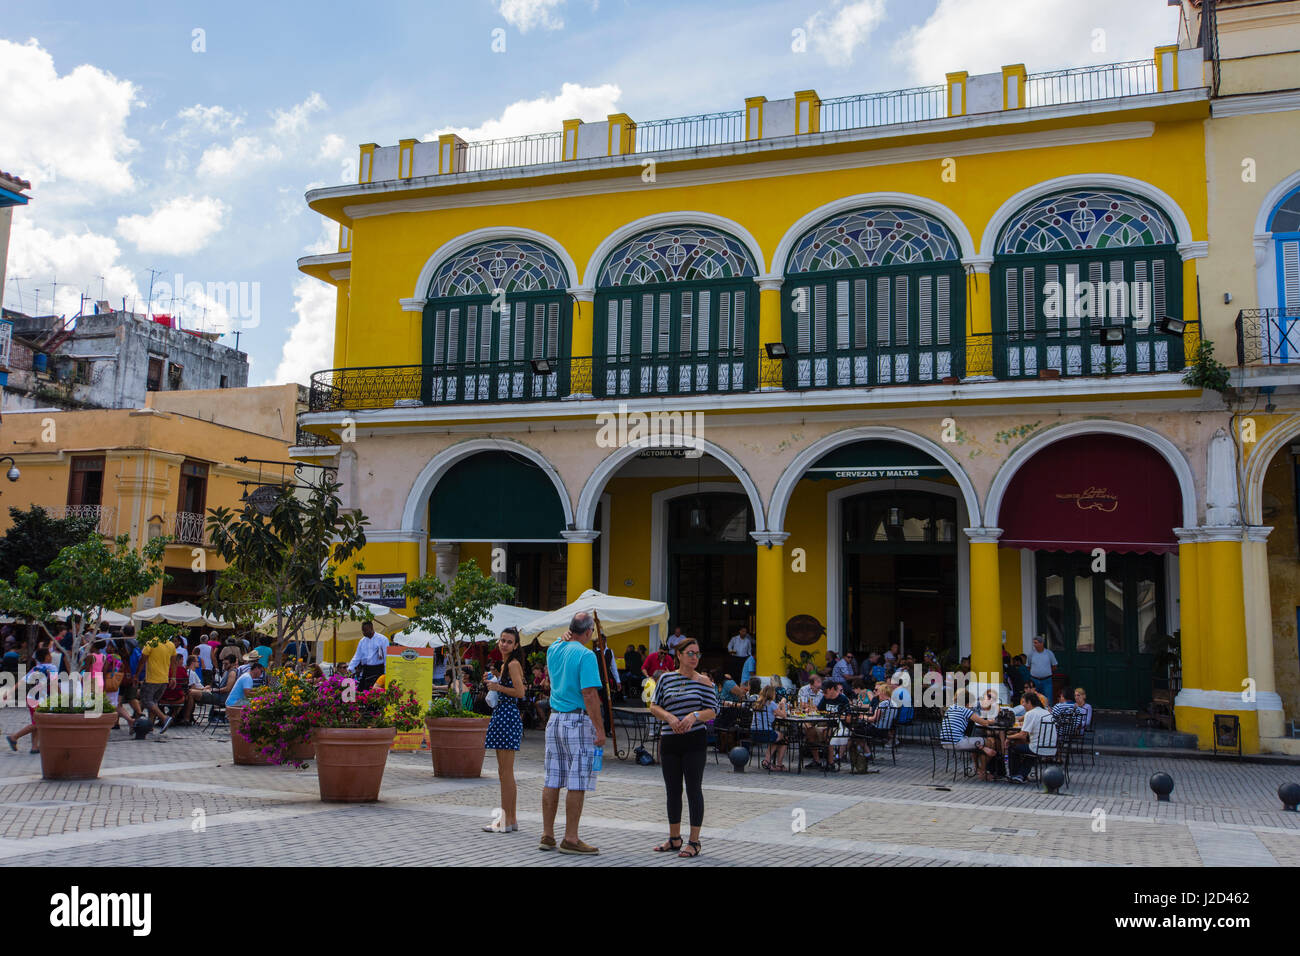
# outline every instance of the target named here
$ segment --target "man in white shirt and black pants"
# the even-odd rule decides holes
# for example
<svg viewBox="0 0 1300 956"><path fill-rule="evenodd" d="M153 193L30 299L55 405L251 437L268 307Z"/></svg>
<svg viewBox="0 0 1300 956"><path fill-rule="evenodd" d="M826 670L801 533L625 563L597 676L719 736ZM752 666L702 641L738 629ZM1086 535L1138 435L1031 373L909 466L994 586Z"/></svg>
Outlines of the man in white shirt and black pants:
<svg viewBox="0 0 1300 956"><path fill-rule="evenodd" d="M727 646L728 652L733 657L732 668L732 674L740 674L745 666L745 661L753 654L753 639L749 632L747 626L742 625L737 633L730 640Z"/></svg>
<svg viewBox="0 0 1300 956"><path fill-rule="evenodd" d="M348 666L348 670L358 681L358 692L368 690L385 673L386 663L386 655L389 642L387 638L374 632L373 624L369 621L362 623L363 638L359 642L355 653Z"/></svg>

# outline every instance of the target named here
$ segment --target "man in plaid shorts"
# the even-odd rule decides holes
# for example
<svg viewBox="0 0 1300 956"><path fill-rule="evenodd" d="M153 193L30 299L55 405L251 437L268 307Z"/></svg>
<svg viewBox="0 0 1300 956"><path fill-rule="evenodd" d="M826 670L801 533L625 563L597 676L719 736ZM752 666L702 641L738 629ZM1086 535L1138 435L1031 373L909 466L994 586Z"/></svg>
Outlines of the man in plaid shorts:
<svg viewBox="0 0 1300 956"><path fill-rule="evenodd" d="M585 646L594 635L594 619L590 613L580 612L572 618L569 631L547 649L547 667L551 684L550 713L545 736L545 775L543 795L543 835L538 850L592 856L600 851L578 839L578 827L586 791L595 789L594 756L597 748L603 748L605 738L598 692L601 682L596 654ZM564 838L558 845L554 837L554 822L558 809L560 789L567 789L565 804L566 817Z"/></svg>

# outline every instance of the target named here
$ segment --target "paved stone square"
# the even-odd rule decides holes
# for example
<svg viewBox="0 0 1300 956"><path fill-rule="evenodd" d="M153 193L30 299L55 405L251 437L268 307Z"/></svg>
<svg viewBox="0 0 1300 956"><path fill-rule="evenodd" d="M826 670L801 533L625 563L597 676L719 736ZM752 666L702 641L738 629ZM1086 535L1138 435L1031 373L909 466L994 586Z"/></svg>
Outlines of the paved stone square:
<svg viewBox="0 0 1300 956"><path fill-rule="evenodd" d="M538 852L542 774L541 733L529 731L517 762L520 833L481 833L499 802L493 754L487 756L483 778L463 782L436 779L428 752L390 754L380 803L365 805L321 804L314 768L233 766L227 727L179 728L139 743L114 730L99 781L46 783L25 738L16 754L0 744L0 865L120 865L127 860L165 866L202 860L215 865L421 865L502 863L546 866L635 865L949 865L1294 866L1300 863L1300 815L1282 811L1275 789L1284 780L1300 780L1300 767L1189 759L1102 756L1094 767L1074 767L1067 791L1055 797L1033 787L972 781L933 770L928 746L901 747L896 767L884 760L880 774L767 774L756 763L743 775L710 758L705 778L706 815L702 858L695 864L648 851L666 835L661 772L607 756L596 791L586 800L581 833L602 851L598 861ZM1175 776L1173 803L1157 804L1145 781L1159 768ZM9 733L26 722L26 710L0 709L0 729Z"/></svg>

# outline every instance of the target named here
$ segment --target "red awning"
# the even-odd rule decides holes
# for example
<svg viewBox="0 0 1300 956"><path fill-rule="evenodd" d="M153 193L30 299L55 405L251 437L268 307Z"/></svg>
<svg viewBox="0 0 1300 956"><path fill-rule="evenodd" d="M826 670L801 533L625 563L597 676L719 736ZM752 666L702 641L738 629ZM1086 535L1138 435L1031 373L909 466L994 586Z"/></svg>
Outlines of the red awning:
<svg viewBox="0 0 1300 956"><path fill-rule="evenodd" d="M1178 545L1172 529L1181 523L1181 494L1176 477L1160 453L1138 440L1108 435L1090 435L1062 440L1041 450L1016 473L1003 498L999 520L1003 532L999 544L1006 547L1089 552L1097 548L1119 552L1156 553L1176 552Z"/></svg>

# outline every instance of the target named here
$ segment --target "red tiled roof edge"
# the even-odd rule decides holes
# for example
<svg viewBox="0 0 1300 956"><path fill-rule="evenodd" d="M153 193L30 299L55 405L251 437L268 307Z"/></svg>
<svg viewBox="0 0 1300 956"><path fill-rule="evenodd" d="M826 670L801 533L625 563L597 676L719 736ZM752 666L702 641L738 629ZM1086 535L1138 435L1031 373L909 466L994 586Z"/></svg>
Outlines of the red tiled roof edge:
<svg viewBox="0 0 1300 956"><path fill-rule="evenodd" d="M0 180L6 181L16 187L16 191L27 190L31 188L31 183L17 176L0 169Z"/></svg>

